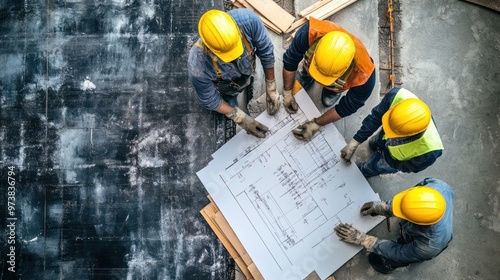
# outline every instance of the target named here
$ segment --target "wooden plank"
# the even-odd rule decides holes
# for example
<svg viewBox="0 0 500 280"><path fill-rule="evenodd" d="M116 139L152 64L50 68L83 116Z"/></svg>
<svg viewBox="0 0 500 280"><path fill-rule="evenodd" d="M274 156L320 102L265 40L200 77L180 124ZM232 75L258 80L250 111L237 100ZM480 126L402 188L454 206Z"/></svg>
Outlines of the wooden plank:
<svg viewBox="0 0 500 280"><path fill-rule="evenodd" d="M289 33L293 31L301 26L307 22L307 18L303 17L301 18L290 25L290 26L285 32L285 33Z"/></svg>
<svg viewBox="0 0 500 280"><path fill-rule="evenodd" d="M256 264L253 264L249 266L248 269L252 275L256 280L264 280L263 276L261 274L255 265Z"/></svg>
<svg viewBox="0 0 500 280"><path fill-rule="evenodd" d="M500 12L500 1L496 0L461 0L464 1L468 2L484 7Z"/></svg>
<svg viewBox="0 0 500 280"><path fill-rule="evenodd" d="M306 16L293 23L286 31L286 33L290 33L301 26L306 23L309 17L313 17L317 19L322 20L328 17L357 1L358 0L335 0L327 3L320 8L310 13ZM293 38L293 35L289 37Z"/></svg>
<svg viewBox="0 0 500 280"><path fill-rule="evenodd" d="M299 12L299 16L304 17L310 13L318 9L327 3L333 1L331 0L322 0L313 4Z"/></svg>
<svg viewBox="0 0 500 280"><path fill-rule="evenodd" d="M205 219L209 225L231 256L235 261L235 262L241 270L241 271L248 280L254 279L251 272L249 271L248 266L239 255L236 249L226 237L222 230L218 226L214 221L216 207L211 204L207 204L200 212Z"/></svg>
<svg viewBox="0 0 500 280"><path fill-rule="evenodd" d="M240 8L243 7L247 8L253 11L257 14L258 14L261 19L266 27L272 31L278 34L281 34L283 31L277 26L269 20L262 15L257 11L245 0L231 0L232 3L236 6Z"/></svg>
<svg viewBox="0 0 500 280"><path fill-rule="evenodd" d="M254 262L252 260L236 235L221 212L219 212L215 214L214 219L215 222L224 233L227 239L232 245L235 249L246 265L247 266L248 266Z"/></svg>
<svg viewBox="0 0 500 280"><path fill-rule="evenodd" d="M286 31L294 21L295 17L291 15L272 0L245 0L249 4L259 13L269 20L274 24L282 31Z"/></svg>
<svg viewBox="0 0 500 280"><path fill-rule="evenodd" d="M353 3L357 1L358 0L342 0L338 1L333 1L328 3L321 8L309 14L308 17L312 16L313 17L322 20L330 16L348 6Z"/></svg>

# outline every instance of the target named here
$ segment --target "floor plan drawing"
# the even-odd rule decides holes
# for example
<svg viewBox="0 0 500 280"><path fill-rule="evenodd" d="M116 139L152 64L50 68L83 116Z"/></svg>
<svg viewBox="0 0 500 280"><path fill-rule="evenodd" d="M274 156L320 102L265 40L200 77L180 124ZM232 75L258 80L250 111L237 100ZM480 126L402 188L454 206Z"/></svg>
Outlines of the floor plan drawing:
<svg viewBox="0 0 500 280"><path fill-rule="evenodd" d="M322 277L327 277L362 248L340 242L332 229L341 222L349 222L355 224L360 228L369 230L382 219L360 217L359 208L364 202L379 199L355 165L347 165L340 157L340 150L346 143L333 125L324 126L309 142L296 139L290 131L314 116L308 115L316 109L305 92L301 90L297 97L301 109L297 114L289 115L282 109L276 117L263 114L256 118L270 128L270 134L264 139L258 139L243 132L238 134L213 155L214 160L197 174L261 272L266 279L302 279L314 270ZM328 252L314 257L320 251Z"/></svg>

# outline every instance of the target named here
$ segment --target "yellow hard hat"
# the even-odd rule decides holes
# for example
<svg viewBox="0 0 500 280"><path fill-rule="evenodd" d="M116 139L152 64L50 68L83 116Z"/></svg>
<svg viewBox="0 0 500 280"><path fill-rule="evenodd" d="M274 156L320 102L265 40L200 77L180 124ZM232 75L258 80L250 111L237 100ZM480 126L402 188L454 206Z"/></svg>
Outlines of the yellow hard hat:
<svg viewBox="0 0 500 280"><path fill-rule="evenodd" d="M431 113L429 108L424 102L417 98L410 98L402 101L388 110L382 117L382 124L385 134L390 138L408 137L425 131L430 123L431 119Z"/></svg>
<svg viewBox="0 0 500 280"><path fill-rule="evenodd" d="M346 33L338 31L333 31L324 35L320 40L311 59L311 63L308 70L311 76L319 83L326 86L330 85L338 79L349 67L355 55L355 44L351 37Z"/></svg>
<svg viewBox="0 0 500 280"><path fill-rule="evenodd" d="M417 186L399 193L393 198L392 205L392 211L394 216L404 219L416 224L423 225L431 225L437 223L444 216L446 209L446 202L443 196L436 190L427 186Z"/></svg>
<svg viewBox="0 0 500 280"><path fill-rule="evenodd" d="M229 62L234 60L243 54L244 51L239 29L235 21L228 13L218 10L208 10L200 19L198 25L198 31L203 42L214 54L224 62Z"/></svg>

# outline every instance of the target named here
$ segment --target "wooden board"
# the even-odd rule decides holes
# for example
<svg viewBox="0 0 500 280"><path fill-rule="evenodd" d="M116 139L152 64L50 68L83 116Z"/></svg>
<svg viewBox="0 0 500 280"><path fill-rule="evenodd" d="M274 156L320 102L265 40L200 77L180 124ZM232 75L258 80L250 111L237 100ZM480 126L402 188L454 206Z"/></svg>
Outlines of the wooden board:
<svg viewBox="0 0 500 280"><path fill-rule="evenodd" d="M484 7L500 12L500 1L498 0L461 0L464 1L468 2Z"/></svg>
<svg viewBox="0 0 500 280"><path fill-rule="evenodd" d="M358 0L334 0L327 3L320 8L313 11L306 16L293 23L287 31L286 29L286 33L290 33L301 26L306 23L309 17L312 17L317 19L322 20L328 17L357 1ZM293 34L291 37L293 38Z"/></svg>
<svg viewBox="0 0 500 280"><path fill-rule="evenodd" d="M278 34L280 34L284 32L277 26L272 22L262 15L257 11L245 0L231 0L231 1L236 7L241 8L247 8L253 11L258 14L261 19L266 27L272 31Z"/></svg>
<svg viewBox="0 0 500 280"><path fill-rule="evenodd" d="M233 245L228 239L224 233L224 231L228 231L222 226L221 228L214 220L216 213L216 207L210 203L201 210L200 212L221 242L233 259L240 269L241 271L248 280L254 279L247 265L240 256L237 250Z"/></svg>
<svg viewBox="0 0 500 280"><path fill-rule="evenodd" d="M309 14L308 17L312 16L313 17L322 20L330 16L348 6L353 3L357 1L358 0L336 0L328 3L323 6L322 8L315 11Z"/></svg>
<svg viewBox="0 0 500 280"><path fill-rule="evenodd" d="M257 12L272 22L283 32L287 30L294 21L295 17L291 15L272 0L246 0Z"/></svg>
<svg viewBox="0 0 500 280"><path fill-rule="evenodd" d="M331 0L322 0L313 4L299 12L299 16L304 17L310 13L320 8L327 3L333 1Z"/></svg>

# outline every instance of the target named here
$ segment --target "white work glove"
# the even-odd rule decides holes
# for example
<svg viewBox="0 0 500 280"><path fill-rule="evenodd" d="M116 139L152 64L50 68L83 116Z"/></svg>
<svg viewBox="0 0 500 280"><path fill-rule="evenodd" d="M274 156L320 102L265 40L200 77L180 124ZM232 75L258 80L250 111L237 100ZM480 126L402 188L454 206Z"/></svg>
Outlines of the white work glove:
<svg viewBox="0 0 500 280"><path fill-rule="evenodd" d="M293 114L297 112L298 108L298 104L297 104L293 94L292 90L284 90L283 97L283 103L286 110L289 114Z"/></svg>
<svg viewBox="0 0 500 280"><path fill-rule="evenodd" d="M372 216L383 215L381 216L391 217L393 216L390 205L388 203L381 201L372 201L366 203L361 207L360 212L363 216L371 215Z"/></svg>
<svg viewBox="0 0 500 280"><path fill-rule="evenodd" d="M279 109L280 104L279 99L279 95L276 89L276 84L275 80L266 80L266 98L267 112L269 115L273 115L277 113Z"/></svg>
<svg viewBox="0 0 500 280"><path fill-rule="evenodd" d="M239 125L249 133L259 138L265 138L265 133L269 130L268 127L262 124L249 116L238 107L235 107L230 113L225 115L227 117L232 120Z"/></svg>
<svg viewBox="0 0 500 280"><path fill-rule="evenodd" d="M341 158L343 158L347 163L351 163L351 161L350 161L353 154L359 145L360 143L353 139L341 150Z"/></svg>
<svg viewBox="0 0 500 280"><path fill-rule="evenodd" d="M313 137L314 133L318 131L320 127L321 126L316 123L315 119L312 120L307 122L303 124L298 126L297 128L292 131L294 135L297 139L308 141L309 140Z"/></svg>
<svg viewBox="0 0 500 280"><path fill-rule="evenodd" d="M340 240L349 243L363 246L365 248L369 251L373 248L377 240L377 238L373 236L368 235L360 231L348 224L342 224L342 223L334 228L336 233L340 238Z"/></svg>

